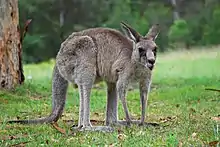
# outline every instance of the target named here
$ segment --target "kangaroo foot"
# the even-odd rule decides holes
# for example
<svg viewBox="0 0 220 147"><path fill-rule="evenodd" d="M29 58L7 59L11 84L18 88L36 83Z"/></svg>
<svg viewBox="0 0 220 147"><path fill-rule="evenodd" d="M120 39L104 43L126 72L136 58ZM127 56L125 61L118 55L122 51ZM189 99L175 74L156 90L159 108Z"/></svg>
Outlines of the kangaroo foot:
<svg viewBox="0 0 220 147"><path fill-rule="evenodd" d="M107 132L112 132L115 130L111 127L107 126L95 126L91 127L89 126L85 126L87 127L83 127L78 131L94 131Z"/></svg>
<svg viewBox="0 0 220 147"><path fill-rule="evenodd" d="M112 125L119 126L131 126L131 124L132 124L140 126L146 126L146 127L150 126L154 126L155 127L160 125L157 123L152 123L142 122L139 120L131 120L131 122L127 122L126 120L119 120L119 121L111 123Z"/></svg>
<svg viewBox="0 0 220 147"><path fill-rule="evenodd" d="M146 126L147 127L152 126L155 127L160 125L157 123L150 123L144 122L137 120L133 120L134 124L137 124L139 126Z"/></svg>
<svg viewBox="0 0 220 147"><path fill-rule="evenodd" d="M110 125L117 126L127 126L127 127L131 126L132 122L133 121L119 120L118 121L109 123Z"/></svg>
<svg viewBox="0 0 220 147"><path fill-rule="evenodd" d="M114 130L112 127L108 126L79 126L75 127L72 127L72 131L77 132L89 131L96 132L94 131L107 132L113 132Z"/></svg>

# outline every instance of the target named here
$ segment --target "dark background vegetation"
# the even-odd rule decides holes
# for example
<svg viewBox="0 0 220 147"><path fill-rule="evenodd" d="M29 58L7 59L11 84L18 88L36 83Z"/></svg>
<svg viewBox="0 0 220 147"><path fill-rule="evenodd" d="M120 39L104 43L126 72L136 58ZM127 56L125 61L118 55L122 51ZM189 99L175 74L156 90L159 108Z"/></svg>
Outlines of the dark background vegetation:
<svg viewBox="0 0 220 147"><path fill-rule="evenodd" d="M160 48L160 51L166 51L170 49L174 50L181 47L189 49L193 46L215 45L219 43L220 33L220 4L219 0L19 0L20 22L20 26L24 25L25 21L31 18L32 20L27 36L25 38L23 45L23 59L24 63L40 62L55 57L62 41L64 39L74 31L80 31L80 30L92 27L110 27L120 29L120 22L125 21L136 29L142 34L145 34L151 25L158 22L161 26L161 34L158 36L157 43Z"/></svg>

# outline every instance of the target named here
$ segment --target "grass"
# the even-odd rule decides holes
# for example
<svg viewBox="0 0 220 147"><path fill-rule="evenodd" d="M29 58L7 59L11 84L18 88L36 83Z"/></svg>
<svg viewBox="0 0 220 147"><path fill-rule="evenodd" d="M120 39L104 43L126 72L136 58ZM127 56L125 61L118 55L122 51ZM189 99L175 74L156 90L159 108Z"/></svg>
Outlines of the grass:
<svg viewBox="0 0 220 147"><path fill-rule="evenodd" d="M0 119L3 123L0 126L0 146L20 145L27 146L107 146L167 146L171 147L178 146L199 146L211 144L215 144L220 138L220 131L216 127L220 124L210 118L220 115L220 93L203 90L206 88L220 88L220 52L219 48L185 51L171 52L159 55L153 78L152 90L150 94L147 112L147 121L161 124L156 127L143 127L133 126L129 128L123 128L116 127L114 133L89 132L71 133L70 128L72 124L64 120L73 120L77 123L79 102L78 95L78 90L69 86L67 101L63 117L58 121L59 126L65 130L68 135L64 135L48 124L40 125L24 125L14 124L8 125L3 122L12 119L24 119L41 117L49 114L51 110L51 80L52 70L54 62L50 61L36 65L25 65L24 70L27 78L25 84L10 92L4 91L0 91ZM96 121L104 121L105 117L105 107L106 101L105 86L102 82L93 89L91 99L91 118L94 124L101 123ZM127 100L130 112L135 119L140 119L140 103L138 90L135 89L128 92ZM120 101L119 108L119 115L120 119L125 118Z"/></svg>

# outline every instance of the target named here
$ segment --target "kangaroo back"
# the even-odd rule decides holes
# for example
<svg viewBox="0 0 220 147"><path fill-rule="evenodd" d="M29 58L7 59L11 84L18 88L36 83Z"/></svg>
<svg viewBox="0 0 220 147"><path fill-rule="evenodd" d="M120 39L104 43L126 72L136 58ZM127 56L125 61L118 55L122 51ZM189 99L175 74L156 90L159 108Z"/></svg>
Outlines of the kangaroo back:
<svg viewBox="0 0 220 147"><path fill-rule="evenodd" d="M73 33L63 42L56 58L57 63L59 71L64 78L71 82L76 82L78 75L76 74L85 74L85 71L94 71L97 73L91 73L96 75L96 80L99 81L99 79L105 80L109 82L117 82L117 71L121 70L127 64L130 62L133 49L132 48L132 41L128 39L120 32L116 30L108 28L93 28ZM76 68L85 68L82 70ZM83 77L87 77L91 75L87 75ZM96 68L94 69L87 69L90 68Z"/></svg>

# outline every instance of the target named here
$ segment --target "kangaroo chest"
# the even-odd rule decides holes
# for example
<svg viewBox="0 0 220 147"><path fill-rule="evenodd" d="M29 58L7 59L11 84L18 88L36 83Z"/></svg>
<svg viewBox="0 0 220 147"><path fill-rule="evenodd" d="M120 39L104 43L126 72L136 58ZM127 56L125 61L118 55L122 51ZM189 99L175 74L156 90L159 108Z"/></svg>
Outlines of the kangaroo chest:
<svg viewBox="0 0 220 147"><path fill-rule="evenodd" d="M134 73L131 79L130 79L132 83L134 82L138 82L142 79L145 79L151 75L151 71L150 70L146 68L141 66L137 66L134 71Z"/></svg>

